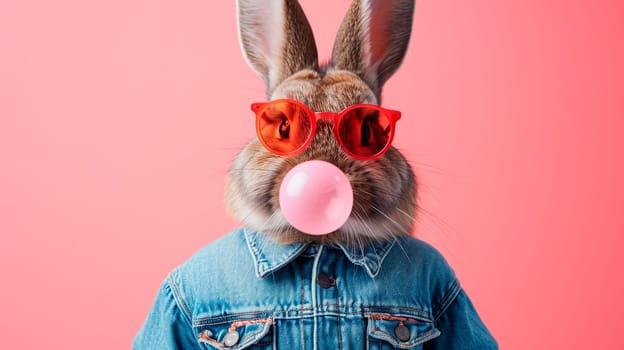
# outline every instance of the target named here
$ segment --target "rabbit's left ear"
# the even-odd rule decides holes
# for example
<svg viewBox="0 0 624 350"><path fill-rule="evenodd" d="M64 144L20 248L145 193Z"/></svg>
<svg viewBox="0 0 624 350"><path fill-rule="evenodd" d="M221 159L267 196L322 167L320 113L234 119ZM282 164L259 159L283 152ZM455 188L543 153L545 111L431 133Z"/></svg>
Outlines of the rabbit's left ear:
<svg viewBox="0 0 624 350"><path fill-rule="evenodd" d="M286 78L298 71L307 68L318 70L318 64L317 49L310 25L299 3L295 0L237 0L238 30L241 47L245 58L248 63L265 81L267 88L267 95L270 96L274 89Z"/></svg>
<svg viewBox="0 0 624 350"><path fill-rule="evenodd" d="M385 82L399 67L405 55L411 34L415 0L353 0L347 14L342 23L336 38L332 54L332 63L335 68L351 71L359 76L365 81L378 97Z"/></svg>

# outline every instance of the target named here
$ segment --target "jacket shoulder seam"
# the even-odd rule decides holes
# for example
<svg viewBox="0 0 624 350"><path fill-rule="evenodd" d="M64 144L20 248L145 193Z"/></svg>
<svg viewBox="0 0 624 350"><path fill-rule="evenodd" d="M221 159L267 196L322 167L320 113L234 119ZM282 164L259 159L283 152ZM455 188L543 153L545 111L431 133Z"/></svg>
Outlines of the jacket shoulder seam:
<svg viewBox="0 0 624 350"><path fill-rule="evenodd" d="M192 314L189 307L184 298L178 285L175 281L173 277L175 270L169 276L167 280L168 285L172 292L173 297L176 304L180 309L185 317L186 320L189 326L192 326Z"/></svg>
<svg viewBox="0 0 624 350"><path fill-rule="evenodd" d="M439 301L434 304L432 309L433 313L434 321L435 322L441 317L452 303L457 297L461 291L462 288L457 279L454 279L447 291Z"/></svg>

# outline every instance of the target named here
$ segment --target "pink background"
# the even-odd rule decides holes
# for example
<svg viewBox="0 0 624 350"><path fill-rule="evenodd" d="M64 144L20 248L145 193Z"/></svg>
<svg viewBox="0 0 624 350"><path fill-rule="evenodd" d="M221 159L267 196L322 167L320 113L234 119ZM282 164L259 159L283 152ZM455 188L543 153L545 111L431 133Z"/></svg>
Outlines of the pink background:
<svg viewBox="0 0 624 350"><path fill-rule="evenodd" d="M237 225L226 216L222 202L224 174L233 156L254 133L249 103L264 100L264 86L243 61L237 40L234 1L79 1L3 0L0 4L0 264L0 329L2 349L128 349L166 273L201 247ZM622 1L531 0L501 1L422 0L417 5L413 37L405 64L384 90L384 106L402 110L395 143L411 161L421 179L422 207L417 234L443 251L503 349L624 349L623 220L624 8ZM336 28L349 3L345 0L304 0L303 4L315 30L322 58L328 57Z"/></svg>

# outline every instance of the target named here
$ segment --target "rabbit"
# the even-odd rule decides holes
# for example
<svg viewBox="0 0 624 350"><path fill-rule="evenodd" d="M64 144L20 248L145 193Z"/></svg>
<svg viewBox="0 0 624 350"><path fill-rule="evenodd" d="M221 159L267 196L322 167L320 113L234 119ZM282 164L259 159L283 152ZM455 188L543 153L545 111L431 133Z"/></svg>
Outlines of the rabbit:
<svg viewBox="0 0 624 350"><path fill-rule="evenodd" d="M396 148L391 147L383 157L374 160L358 161L345 154L334 139L331 121L321 121L310 146L300 155L289 158L279 157L266 150L256 138L245 146L235 159L227 175L226 188L226 204L232 216L248 227L262 232L283 243L310 241L321 243L344 242L351 245L359 246L371 241L384 241L396 235L408 236L413 232L417 191L416 179L410 164ZM379 104L383 85L399 67L405 55L410 37L414 7L414 1L354 1L338 32L330 62L319 66L316 46L310 26L299 4L295 1L286 1L284 9L268 3L262 7L257 1L238 1L240 42L247 62L265 81L269 100L287 98L299 100L317 112L339 112L354 104ZM335 165L345 173L353 186L354 206L350 217L342 227L333 233L321 237L306 235L290 225L280 211L278 196L281 181L291 168L298 164L313 159L324 160ZM279 18L283 30L275 30L276 23L265 18ZM270 11L284 11L281 15Z"/></svg>
<svg viewBox="0 0 624 350"><path fill-rule="evenodd" d="M482 350L499 349L496 341L486 327L448 263L435 248L412 236L417 206L417 183L415 173L406 158L392 145L392 124L375 124L382 115L396 123L400 113L380 107L382 87L397 70L405 57L410 37L415 3L411 0L353 0L337 34L330 61L320 65L311 28L298 0L237 0L239 38L244 58L265 83L267 103L253 104L259 136L246 143L233 161L226 178L225 202L230 213L244 225L204 247L168 274L145 321L133 342L134 350L155 349L343 349ZM338 184L347 214L319 233L297 224L288 211L292 203L283 200L284 184L291 184L295 175L304 174L304 180L325 176ZM295 148L278 148L267 142L262 124L281 142L297 141ZM279 114L276 120L262 106L285 103L289 119ZM356 151L366 150L371 139L384 146L370 153ZM310 211L327 203L300 200ZM297 173L305 166L322 171ZM310 121L304 129L297 121ZM313 196L324 189L312 189Z"/></svg>

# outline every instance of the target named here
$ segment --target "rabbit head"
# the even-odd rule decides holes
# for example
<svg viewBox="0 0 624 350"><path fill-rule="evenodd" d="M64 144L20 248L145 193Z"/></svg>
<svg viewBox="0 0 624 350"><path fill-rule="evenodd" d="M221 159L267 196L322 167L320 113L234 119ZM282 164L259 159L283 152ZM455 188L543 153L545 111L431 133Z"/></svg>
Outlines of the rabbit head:
<svg viewBox="0 0 624 350"><path fill-rule="evenodd" d="M226 203L231 214L247 227L262 232L283 243L310 241L325 243L339 242L360 245L366 242L386 240L395 236L410 235L413 230L417 191L414 173L405 158L396 148L392 147L381 157L373 160L355 160L344 152L332 134L332 121L318 120L316 133L309 146L303 153L290 157L281 157L269 152L256 138L248 143L237 156L228 173L226 184ZM354 0L350 7L336 37L330 62L319 66L316 46L312 31L300 5L296 0L237 0L237 10L240 42L245 59L266 83L268 100L288 98L302 102L315 112L339 112L352 105L362 103L379 104L382 87L387 80L398 68L404 57L410 37L414 7L414 0ZM299 231L288 223L280 209L279 196L280 185L287 172L295 166L309 160L321 160L334 164L348 177L353 190L353 208L347 221L336 231L324 236L310 236Z"/></svg>

